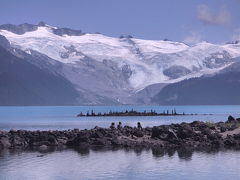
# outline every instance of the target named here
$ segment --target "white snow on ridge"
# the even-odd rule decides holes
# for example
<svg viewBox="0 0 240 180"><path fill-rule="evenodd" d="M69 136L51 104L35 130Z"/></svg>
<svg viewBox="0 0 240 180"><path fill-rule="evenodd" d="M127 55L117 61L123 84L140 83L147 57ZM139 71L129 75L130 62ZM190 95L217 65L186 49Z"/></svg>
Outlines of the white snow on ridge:
<svg viewBox="0 0 240 180"><path fill-rule="evenodd" d="M159 53L176 53L186 50L188 50L186 49L190 47L185 44L176 42L166 41L161 40L159 41L149 40L133 39L133 40L139 47L143 53L154 53L152 52Z"/></svg>
<svg viewBox="0 0 240 180"><path fill-rule="evenodd" d="M76 49L93 58L97 58L96 60L108 59L109 58L119 57L131 60L135 58L135 55L130 52L125 46L130 46L124 42L121 41L117 38L108 37L100 34L87 34L80 36L71 36L63 35L65 36L60 36L53 34L51 28L45 27L38 27L38 30L32 32L28 32L22 35L15 34L4 30L0 30L0 34L5 35L10 42L24 50L28 49L32 49L38 51L47 55L52 58L60 61L65 62L57 53L64 51L64 46L69 46L73 45L76 46ZM147 52L170 53L176 53L180 51L184 50L188 47L184 44L180 43L174 43L166 41L155 41L147 40L133 39L143 52L149 53Z"/></svg>
<svg viewBox="0 0 240 180"><path fill-rule="evenodd" d="M124 39L109 37L99 34L86 34L79 36L70 36L66 35L62 36L57 35L52 32L53 27L49 26L43 26L45 27L40 27L35 31L31 32L27 32L22 35L15 34L5 30L0 30L0 34L6 37L14 47L18 48L30 53L30 50L34 50L46 55L62 63L72 64L75 66L86 56L100 62L104 60L110 60L116 62L120 68L124 65L129 65L132 71L132 74L129 80L130 84L133 89L138 90L155 83L170 83L180 81L187 78L197 77L207 73L213 73L224 67L231 64L231 58L240 57L240 45L216 45L205 42L199 43L192 47L189 46L183 43L168 41L164 41L144 40L132 38L124 38ZM166 75L164 72L170 68L182 67L191 72L175 78ZM178 73L179 69L175 71L170 73Z"/></svg>
<svg viewBox="0 0 240 180"><path fill-rule="evenodd" d="M227 44L223 46L227 51L231 53L232 57L235 58L240 56L240 43L238 44Z"/></svg>

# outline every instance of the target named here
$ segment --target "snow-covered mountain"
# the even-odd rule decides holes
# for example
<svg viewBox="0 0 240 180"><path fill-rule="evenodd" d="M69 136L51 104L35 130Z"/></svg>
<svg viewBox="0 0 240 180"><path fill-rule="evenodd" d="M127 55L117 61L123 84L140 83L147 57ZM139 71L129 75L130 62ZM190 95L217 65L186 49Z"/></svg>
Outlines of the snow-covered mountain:
<svg viewBox="0 0 240 180"><path fill-rule="evenodd" d="M41 62L33 62L40 65L45 61L52 64L54 70L61 74L73 84L79 92L87 94L87 97L91 99L93 103L97 104L99 102L94 100L96 96L106 97L121 103L128 103L131 96L149 86L155 84L166 84L179 82L183 80L208 74L214 74L234 63L236 58L240 56L240 44L231 44L221 45L204 42L199 43L193 46L190 46L180 42L157 40L147 40L137 39L130 36L122 36L118 38L110 37L100 34L83 33L79 30L73 30L66 28L61 28L53 27L44 23L40 23L37 25L26 24L18 25L4 25L0 26L0 35L4 36L9 41L12 48L16 50L20 50L33 56L40 55L45 56Z"/></svg>

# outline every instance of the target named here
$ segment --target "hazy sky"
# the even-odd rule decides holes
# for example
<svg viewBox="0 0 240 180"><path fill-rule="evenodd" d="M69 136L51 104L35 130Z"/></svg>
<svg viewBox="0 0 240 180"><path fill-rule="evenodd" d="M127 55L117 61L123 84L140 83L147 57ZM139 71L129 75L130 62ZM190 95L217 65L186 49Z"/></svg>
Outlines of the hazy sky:
<svg viewBox="0 0 240 180"><path fill-rule="evenodd" d="M183 41L187 43L192 43L204 40L217 43L222 43L227 41L231 41L235 39L240 39L240 0L0 0L0 24L11 23L15 24L26 23L37 23L43 21L50 25L80 29L86 32L99 32L106 35L117 37L121 35L131 35L137 38L150 39L160 39L167 38L171 40Z"/></svg>

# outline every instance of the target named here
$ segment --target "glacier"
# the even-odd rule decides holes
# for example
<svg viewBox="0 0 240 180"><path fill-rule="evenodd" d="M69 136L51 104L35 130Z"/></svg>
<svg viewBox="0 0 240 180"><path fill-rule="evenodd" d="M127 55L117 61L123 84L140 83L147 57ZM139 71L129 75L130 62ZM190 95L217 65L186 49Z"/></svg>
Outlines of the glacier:
<svg viewBox="0 0 240 180"><path fill-rule="evenodd" d="M70 29L65 33L66 28L62 30L60 28L41 23L30 30L23 33L17 33L8 29L0 27L0 34L6 38L14 49L22 50L30 55L35 52L47 56L46 61L51 61L52 64L57 64L59 73L60 73L75 85L78 91L88 93L99 95L113 99L117 102L128 103L128 99L134 94L153 84L166 84L178 82L195 77L200 77L204 75L213 74L218 72L234 63L236 58L240 56L240 44L214 44L207 42L201 42L191 46L183 43L165 40L146 40L134 38L130 36L115 37L111 37L97 33L84 33L76 31L72 35ZM57 31L62 33L54 33Z"/></svg>

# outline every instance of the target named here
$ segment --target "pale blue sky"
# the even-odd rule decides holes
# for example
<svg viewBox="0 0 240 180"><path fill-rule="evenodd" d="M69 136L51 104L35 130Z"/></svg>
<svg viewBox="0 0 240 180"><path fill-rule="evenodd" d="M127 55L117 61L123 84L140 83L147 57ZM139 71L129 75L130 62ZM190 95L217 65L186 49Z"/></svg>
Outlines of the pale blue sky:
<svg viewBox="0 0 240 180"><path fill-rule="evenodd" d="M43 21L51 25L63 27L68 27L76 29L80 29L86 32L99 32L103 34L116 37L129 34L137 38L150 39L160 39L167 38L171 40L184 41L188 43L198 42L204 40L216 43L221 43L235 39L240 39L240 0L0 0L0 24L10 23L15 24L26 23L37 23Z"/></svg>

